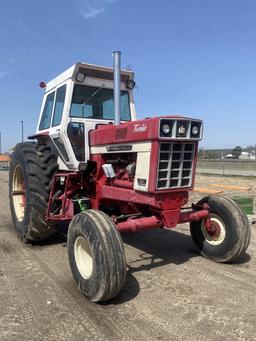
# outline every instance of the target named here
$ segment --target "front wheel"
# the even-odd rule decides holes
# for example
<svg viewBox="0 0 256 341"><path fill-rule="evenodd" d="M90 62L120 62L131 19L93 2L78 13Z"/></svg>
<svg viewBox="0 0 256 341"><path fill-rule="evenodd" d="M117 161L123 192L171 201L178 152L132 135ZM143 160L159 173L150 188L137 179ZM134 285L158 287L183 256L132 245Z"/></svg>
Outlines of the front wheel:
<svg viewBox="0 0 256 341"><path fill-rule="evenodd" d="M241 208L232 200L228 198L219 196L209 196L204 198L198 202L199 206L206 202L209 206L210 216L210 225L206 227L205 219L195 222L190 222L190 228L192 239L202 255L217 262L229 262L233 261L246 251L249 244L251 232L248 218Z"/></svg>
<svg viewBox="0 0 256 341"><path fill-rule="evenodd" d="M70 224L68 234L68 247L70 267L74 278L81 292L93 302L106 301L118 295L124 284L126 276L126 264L123 243L119 232L112 221L107 215L100 211L91 209L80 213L74 216Z"/></svg>

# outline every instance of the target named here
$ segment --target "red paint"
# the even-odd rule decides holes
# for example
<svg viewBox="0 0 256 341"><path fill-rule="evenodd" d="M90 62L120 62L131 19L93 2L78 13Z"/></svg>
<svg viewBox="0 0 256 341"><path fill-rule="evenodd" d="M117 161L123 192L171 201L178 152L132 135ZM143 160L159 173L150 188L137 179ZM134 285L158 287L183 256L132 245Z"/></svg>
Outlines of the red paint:
<svg viewBox="0 0 256 341"><path fill-rule="evenodd" d="M207 210L184 212L181 213L180 210L170 210L166 211L162 211L160 216L158 217L154 215L147 217L140 218L134 219L128 219L124 222L116 223L117 227L120 232L125 232L140 231L149 229L154 228L164 228L162 227L170 228L175 227L179 223L184 223L194 221L198 221L205 218L209 217L209 211Z"/></svg>
<svg viewBox="0 0 256 341"><path fill-rule="evenodd" d="M196 211L184 212L183 211L180 215L178 223L181 224L181 223L185 223L193 221L198 221L202 219L205 219L209 217L209 210L205 209L201 209L203 210Z"/></svg>
<svg viewBox="0 0 256 341"><path fill-rule="evenodd" d="M216 221L211 221L209 218L209 223L204 225L207 232L212 238L216 238L219 237L221 231L220 226Z"/></svg>
<svg viewBox="0 0 256 341"><path fill-rule="evenodd" d="M138 121L133 121L127 122L117 126L115 125L101 125L96 129L90 132L90 145L93 146L105 145L107 144L111 145L115 143L121 144L126 143L130 143L131 144L137 141L153 140L158 138L158 126L159 118L154 118L152 119L146 119ZM126 129L126 134L123 134L124 129ZM122 134L118 132L121 130Z"/></svg>
<svg viewBox="0 0 256 341"><path fill-rule="evenodd" d="M163 227L163 223L160 219L155 216L150 216L152 217L147 217L135 219L128 219L124 222L116 223L117 227L120 232L132 232L146 230L146 229L159 228Z"/></svg>
<svg viewBox="0 0 256 341"><path fill-rule="evenodd" d="M174 228L178 224L180 217L180 209L171 209L169 210L165 210L161 212L161 216L163 223L164 226L168 228Z"/></svg>
<svg viewBox="0 0 256 341"><path fill-rule="evenodd" d="M138 141L154 141L159 139L159 125L160 117L146 119L126 122L119 125L100 125L94 130L90 132L90 146L108 145L119 144L131 144ZM173 116L165 116L160 118L173 119L186 119L185 117ZM170 138L161 138L164 140L170 140Z"/></svg>
<svg viewBox="0 0 256 341"><path fill-rule="evenodd" d="M132 189L133 187L133 182L132 182L128 180L113 180L113 184L114 186L123 188Z"/></svg>
<svg viewBox="0 0 256 341"><path fill-rule="evenodd" d="M78 193L81 187L79 173L58 173L60 174L55 174L52 189L50 195L46 217L47 220L53 220L58 221L71 220L74 215L74 204L72 198L76 193ZM54 200L54 196L56 192L61 186L57 186L60 182L61 176L64 180L64 188L63 192ZM57 213L53 212L56 210L56 202L60 208Z"/></svg>
<svg viewBox="0 0 256 341"><path fill-rule="evenodd" d="M89 133L90 145L95 146L105 145L112 146L119 144L129 147L124 154L120 152L104 154L90 155L90 173L75 172L55 174L46 216L48 220L71 220L75 213L73 200L74 196L89 198L91 208L96 209L110 210L114 207L113 217L119 214L130 214L143 213L144 217L136 218L131 218L116 224L119 232L142 230L160 227L174 228L178 224L205 219L207 227L209 219L209 211L207 206L196 208L186 213L180 210L188 202L188 192L193 189L194 183L198 142L187 139L181 140L159 138L159 117L124 123L118 126L110 125L100 125L94 130ZM192 172L192 185L188 188L177 188L162 190L156 190L156 182L158 174L159 152L159 145L162 140L166 141L194 143L195 153ZM140 141L146 141L151 142L150 169L149 176L148 191L138 191L133 189L134 176L126 171L127 164L136 163L136 156L132 149L133 144ZM111 163L112 159L116 178L112 179L106 178L102 165L106 163ZM49 135L47 132L34 135L29 138L38 138ZM62 176L64 184L59 183ZM56 200L55 195L61 191Z"/></svg>
<svg viewBox="0 0 256 341"><path fill-rule="evenodd" d="M98 199L106 199L113 200L118 202L121 201L150 206L152 208L158 209L160 210L175 209L179 208L184 205L187 201L188 196L187 192L165 193L159 193L155 195L151 194L147 192L134 191L134 190L105 185L102 186L98 186Z"/></svg>
<svg viewBox="0 0 256 341"><path fill-rule="evenodd" d="M150 165L151 165L149 175L149 180L148 191L151 192L155 192L156 190L156 183L158 168L159 150L159 141L154 141L151 146ZM170 192L169 190L168 193Z"/></svg>

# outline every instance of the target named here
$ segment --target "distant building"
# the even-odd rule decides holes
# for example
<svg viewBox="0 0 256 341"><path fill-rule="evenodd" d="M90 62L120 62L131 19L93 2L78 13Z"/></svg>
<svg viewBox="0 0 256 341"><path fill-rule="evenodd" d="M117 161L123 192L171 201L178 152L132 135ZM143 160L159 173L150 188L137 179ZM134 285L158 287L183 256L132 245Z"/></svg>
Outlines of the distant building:
<svg viewBox="0 0 256 341"><path fill-rule="evenodd" d="M225 154L225 158L231 159L232 158L233 160L234 157L231 153L226 155Z"/></svg>
<svg viewBox="0 0 256 341"><path fill-rule="evenodd" d="M255 153L253 152L249 152L245 151L244 153L243 151L239 157L239 159L248 160L255 160L256 158Z"/></svg>
<svg viewBox="0 0 256 341"><path fill-rule="evenodd" d="M10 156L8 155L0 154L0 169L7 169L9 168Z"/></svg>

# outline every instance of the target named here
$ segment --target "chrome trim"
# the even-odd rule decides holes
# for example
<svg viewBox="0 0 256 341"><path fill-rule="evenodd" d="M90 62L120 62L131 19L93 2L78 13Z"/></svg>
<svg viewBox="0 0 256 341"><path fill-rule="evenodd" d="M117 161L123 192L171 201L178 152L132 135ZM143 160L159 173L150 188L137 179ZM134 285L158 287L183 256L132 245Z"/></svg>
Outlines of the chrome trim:
<svg viewBox="0 0 256 341"><path fill-rule="evenodd" d="M169 140L173 140L173 139L181 141L182 140L196 141L200 141L202 139L203 131L203 122L202 120L186 118L179 117L181 118L160 118L159 121L159 130L158 128L159 134L158 132L159 136L160 139ZM188 121L188 124L187 133L185 137L180 137L176 135L177 126L177 122L179 122L180 121ZM170 121L172 125L172 132L171 136L161 136L161 122L162 120L166 121ZM194 138L190 136L191 126L192 122L194 122L200 124L200 133L199 137Z"/></svg>

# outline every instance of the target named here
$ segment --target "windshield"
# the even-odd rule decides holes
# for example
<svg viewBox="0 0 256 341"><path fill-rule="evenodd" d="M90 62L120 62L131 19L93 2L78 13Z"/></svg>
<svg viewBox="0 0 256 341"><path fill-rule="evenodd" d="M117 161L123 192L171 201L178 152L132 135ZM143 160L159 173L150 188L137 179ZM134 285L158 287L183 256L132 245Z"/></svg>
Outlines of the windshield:
<svg viewBox="0 0 256 341"><path fill-rule="evenodd" d="M114 110L113 89L110 89L95 87L79 85L75 85L73 93L70 114L71 117L87 118L98 119L110 120L114 120ZM131 119L130 115L129 96L128 91L121 91L121 121L128 121Z"/></svg>

